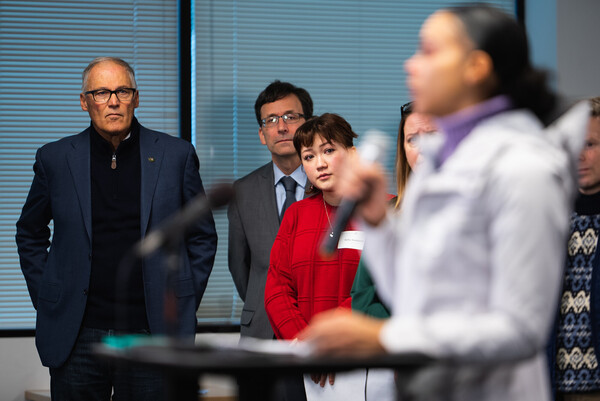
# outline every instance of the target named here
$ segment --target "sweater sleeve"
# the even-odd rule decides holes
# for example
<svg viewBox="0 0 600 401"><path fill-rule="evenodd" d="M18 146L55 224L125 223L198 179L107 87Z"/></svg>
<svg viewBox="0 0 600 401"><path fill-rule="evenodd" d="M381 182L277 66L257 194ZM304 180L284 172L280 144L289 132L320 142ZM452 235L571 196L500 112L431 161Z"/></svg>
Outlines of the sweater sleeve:
<svg viewBox="0 0 600 401"><path fill-rule="evenodd" d="M373 317L380 318L387 318L391 315L379 298L376 289L365 262L361 259L357 269L357 271L351 292L351 305L353 310L359 311Z"/></svg>
<svg viewBox="0 0 600 401"><path fill-rule="evenodd" d="M292 238L295 232L295 225L297 208L292 205L286 212L271 251L270 261L265 290L265 308L275 335L280 339L294 339L301 330L308 325L302 314L298 305L298 294L293 281L290 263L292 250Z"/></svg>

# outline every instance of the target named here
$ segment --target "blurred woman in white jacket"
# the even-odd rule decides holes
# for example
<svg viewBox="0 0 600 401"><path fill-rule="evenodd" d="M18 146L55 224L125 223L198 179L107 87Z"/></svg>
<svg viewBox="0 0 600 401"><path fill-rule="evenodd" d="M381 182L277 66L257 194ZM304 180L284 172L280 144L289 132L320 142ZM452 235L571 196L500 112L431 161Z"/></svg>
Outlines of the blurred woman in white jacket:
<svg viewBox="0 0 600 401"><path fill-rule="evenodd" d="M362 355L415 352L457 362L463 368L448 370L440 381L428 380L418 396L428 400L546 400L550 398L544 352L558 297L571 206L576 182L572 167L584 135L588 112L584 107L553 130L562 135L564 126L577 133L569 142L545 132L540 121L554 108L555 98L547 89L544 76L530 66L526 34L513 18L489 6L467 6L440 10L427 19L420 32L420 49L405 65L415 110L434 115L441 135L423 139L421 146L423 161L407 186L401 218L386 213L385 176L377 166L353 163L340 190L350 198L363 199L358 211L364 222L366 241L363 253L382 299L392 308L392 316L386 323L355 314L335 312L317 316L301 336L322 353Z"/></svg>

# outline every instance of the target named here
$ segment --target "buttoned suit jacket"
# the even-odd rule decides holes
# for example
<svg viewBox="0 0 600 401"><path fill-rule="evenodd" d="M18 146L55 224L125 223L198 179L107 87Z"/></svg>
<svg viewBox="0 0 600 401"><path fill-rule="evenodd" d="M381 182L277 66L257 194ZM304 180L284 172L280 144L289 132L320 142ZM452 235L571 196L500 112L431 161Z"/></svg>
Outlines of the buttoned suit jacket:
<svg viewBox="0 0 600 401"><path fill-rule="evenodd" d="M43 364L49 367L60 367L69 355L77 337L85 311L91 270L92 244L92 211L90 165L90 135L92 131L90 127L81 133L45 145L37 150L34 168L35 175L17 226L16 240L22 269L33 305L37 309L36 330L36 345ZM193 146L184 140L140 126L139 138L141 171L140 238L175 213L187 202L204 191L198 170L199 162ZM190 234L180 247L181 261L176 284L178 315L178 335L194 338L196 324L195 314L205 289L213 265L217 240L213 217L210 213L196 222ZM154 334L165 333L164 302L166 283L164 256L160 251L144 259L142 263L146 309L150 331ZM50 220L54 226L50 243Z"/></svg>
<svg viewBox="0 0 600 401"><path fill-rule="evenodd" d="M242 336L270 339L275 337L264 307L264 293L269 265L270 252L279 228L280 223L275 191L273 162L270 162L234 182L235 196L228 209L229 229L228 261L231 274L238 292L244 304L240 320Z"/></svg>

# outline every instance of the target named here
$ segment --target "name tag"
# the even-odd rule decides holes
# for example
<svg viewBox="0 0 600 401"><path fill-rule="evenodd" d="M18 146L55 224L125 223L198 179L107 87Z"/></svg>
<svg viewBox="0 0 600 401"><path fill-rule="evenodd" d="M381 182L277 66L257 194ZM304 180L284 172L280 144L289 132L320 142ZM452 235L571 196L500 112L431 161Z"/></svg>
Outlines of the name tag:
<svg viewBox="0 0 600 401"><path fill-rule="evenodd" d="M345 231L341 233L340 238L338 244L338 249L350 249L363 250L365 239L365 233L361 231Z"/></svg>

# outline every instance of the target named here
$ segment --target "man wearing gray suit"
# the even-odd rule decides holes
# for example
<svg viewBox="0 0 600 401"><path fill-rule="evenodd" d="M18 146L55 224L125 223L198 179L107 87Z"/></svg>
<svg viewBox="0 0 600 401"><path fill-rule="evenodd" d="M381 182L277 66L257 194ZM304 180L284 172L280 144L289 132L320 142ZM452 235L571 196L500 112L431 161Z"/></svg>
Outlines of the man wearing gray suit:
<svg viewBox="0 0 600 401"><path fill-rule="evenodd" d="M268 163L235 182L234 187L236 195L228 209L229 229L229 268L239 294L244 303L241 318L241 335L266 339L274 339L274 334L264 308L264 293L271 248L276 236L283 213L292 201L303 199L307 180L306 176L292 142L296 129L307 119L312 118L313 106L312 99L307 91L286 82L274 81L260 93L255 103L255 113L259 128L258 133L262 144L266 145L273 159Z"/></svg>

